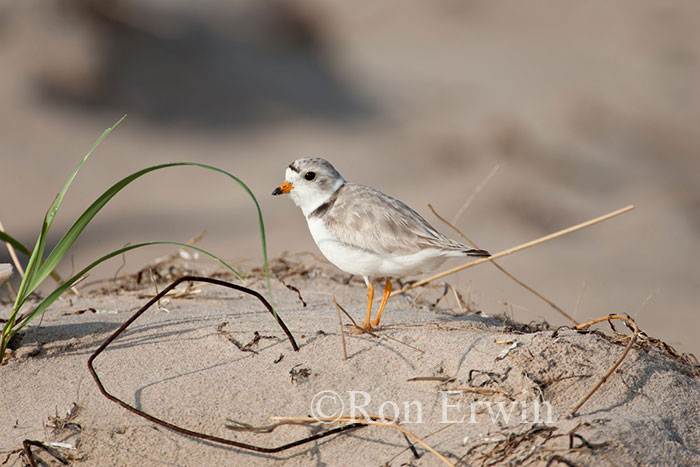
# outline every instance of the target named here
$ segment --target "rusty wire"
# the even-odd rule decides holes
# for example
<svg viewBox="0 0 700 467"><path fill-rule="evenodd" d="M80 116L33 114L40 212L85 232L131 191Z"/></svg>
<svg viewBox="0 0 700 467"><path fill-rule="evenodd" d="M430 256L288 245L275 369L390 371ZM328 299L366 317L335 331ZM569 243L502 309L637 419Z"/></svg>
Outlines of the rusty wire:
<svg viewBox="0 0 700 467"><path fill-rule="evenodd" d="M187 429L170 423L140 410L109 393L105 388L98 376L93 366L94 359L103 351L125 330L149 308L180 283L188 281L195 282L205 282L234 289L256 297L274 317L287 336L294 350L298 352L299 348L290 332L280 317L265 298L256 291L249 288L212 278L196 276L183 276L171 283L141 308L107 339L98 348L88 359L88 368L100 391L105 397L131 412L156 424L181 434L236 448L268 454L276 453L326 437L365 426L361 423L352 423L312 435L280 446L268 447L253 445Z"/></svg>

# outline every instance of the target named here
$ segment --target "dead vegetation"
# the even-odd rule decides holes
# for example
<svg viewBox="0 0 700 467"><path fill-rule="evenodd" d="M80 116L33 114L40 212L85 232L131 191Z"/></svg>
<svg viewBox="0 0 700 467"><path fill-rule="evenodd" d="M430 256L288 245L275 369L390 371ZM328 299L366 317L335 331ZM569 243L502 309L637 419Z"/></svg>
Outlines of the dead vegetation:
<svg viewBox="0 0 700 467"><path fill-rule="evenodd" d="M472 446L458 461L455 465L461 466L474 465L488 466L493 465L529 465L535 463L545 465L562 465L574 466L578 464L563 456L573 454L586 454L590 455L603 454L596 451L607 447L608 443L592 443L576 432L584 423L567 432L563 432L555 427L542 425L535 425L521 429L489 433L487 439ZM568 441L568 446L562 446L561 439Z"/></svg>
<svg viewBox="0 0 700 467"><path fill-rule="evenodd" d="M395 336L431 330L441 332L474 332L493 335L492 342L502 350L489 355L501 370L490 371L471 368L465 374L451 374L449 369L441 367L433 375L419 374L409 379L406 383L419 389L432 385L436 395L443 392L460 393L466 400L497 403L518 403L531 396L543 403L571 391L583 394L578 403L569 406L569 415L574 418L591 397L613 379L622 379L631 367L622 364L630 354L646 354L672 362L682 373L694 378L700 376L700 367L692 355L678 353L673 347L642 332L628 316L610 315L572 327L566 326L552 330L547 323L518 323L505 316L484 318L492 327L485 329L475 327L479 322L452 325L438 322L417 326L389 326L377 332L363 330L353 338L387 341L411 351L425 352ZM501 427L478 438L464 439L463 449L443 449L442 442L432 443L431 436L450 431L451 426L442 426L437 430L422 436L402 426L400 419L383 420L374 415L367 420L343 414L323 435L348 433L367 425L395 430L407 439L407 446L397 454L387 452L387 458L409 450L418 458L428 453L446 465L501 465L505 464L578 465L581 461L598 463L617 458L615 438L605 441L590 437L597 425L588 418L581 419L573 428L560 420L555 423L532 423ZM303 263L304 258L288 257L273 261L274 271L291 284L302 277L311 278L327 273ZM315 418L274 418L274 423L258 427L246 422L229 419L225 427L262 437L285 425L311 425L320 423ZM571 336L592 337L608 345L611 363L603 369L597 362L600 355L589 355L571 341ZM243 352L261 353L260 342L274 337L255 332L249 341L233 337L226 322L221 322L216 331ZM23 456L49 456L71 460L63 448L57 448L48 443L29 440L21 451ZM317 374L308 365L296 364L289 371L289 381L296 386L312 386ZM63 431L80 426L77 409L73 415L51 420L52 425ZM337 336L339 359L351 360L355 354L348 354L344 325ZM319 434L312 435L273 449L289 449L307 442ZM578 372L563 370L558 366L563 355ZM620 333L613 323L619 319L627 325L631 333ZM450 293L442 295L445 285L435 285L432 289L436 296L450 297ZM594 324L608 323L611 333L593 328ZM350 315L336 302L338 318L344 314L352 321ZM476 415L488 416L487 410L482 408ZM327 330L322 336L334 338ZM155 304L159 298L153 297L149 302ZM250 274L251 283L259 279ZM186 434L191 435L196 432L186 430Z"/></svg>
<svg viewBox="0 0 700 467"><path fill-rule="evenodd" d="M595 382L569 411L568 418L576 417L579 410L610 378L621 378L621 365L632 349L646 353L655 351L685 368L686 374L698 376L700 368L692 356L679 354L669 345L642 332L630 317L618 315L609 315L571 327L562 327L552 331L547 323L517 323L505 317L490 319L501 324L490 332L512 337L495 339L494 343L505 346L500 354L492 356L495 361L512 359L512 363L499 372L471 369L466 378L447 375L412 377L408 383L436 383L435 392L459 393L483 402L511 401L514 405L533 394L540 403L546 403L552 395L561 391L566 383L570 387L582 387L590 385L591 377ZM227 428L261 435L271 433L278 427L286 425L311 425L330 421L341 425L323 433L339 433L367 425L396 429L409 441L409 449L418 457L420 448L430 453L447 465L492 465L513 464L578 465L573 459L588 455L599 461L606 459L610 442L593 442L580 432L582 427L592 427L589 421L581 421L572 430L559 423L534 423L505 427L474 440L465 440L465 450L460 454L452 450L442 452L430 444L429 437L422 438L404 428L399 419L388 420L377 415L362 417L342 414L330 420L305 417L272 417L274 424L257 427L242 421L229 420ZM594 335L621 349L613 364L602 374L596 374L597 366L572 345L560 340L565 330L581 335ZM530 345L519 342L517 337L527 335L545 338L549 343L546 348L568 347L581 361L574 365L582 371L578 374L558 371L556 360L560 354L536 355ZM320 272L288 258L274 261L274 273L282 275L288 281L301 276L312 277ZM424 352L384 332L368 331L360 328L342 307L334 300L339 320L344 313L352 323L351 327L356 329L368 339L385 339L419 351ZM217 328L218 332L243 352L257 353L256 347L262 339L273 338L255 332L252 340L246 344L241 343L225 330L228 323L224 322ZM290 382L295 385L308 384L314 374L308 366L297 364L289 371ZM341 321L339 337L344 360L349 360L344 328ZM612 320L622 320L633 334L625 335L617 332ZM608 322L614 334L590 329L594 324ZM297 446L307 442L315 435L294 441L279 449ZM488 411L482 408L477 414L483 417Z"/></svg>
<svg viewBox="0 0 700 467"><path fill-rule="evenodd" d="M222 322L217 328L217 332L224 337L230 342L236 346L240 351L245 352L250 352L254 354L258 353L256 349L262 339L269 339L276 340L278 339L274 336L261 335L258 331L254 331L254 334L252 340L245 344L243 344L233 337L229 332L224 329L229 323L227 322Z"/></svg>
<svg viewBox="0 0 700 467"><path fill-rule="evenodd" d="M63 416L49 416L45 427L49 429L51 441L41 441L25 439L22 444L22 448L10 451L0 465L4 465L8 463L12 456L18 456L24 465L35 467L39 465L51 465L50 459L64 465L70 465L84 457L80 452L82 432L82 425L75 420L79 417L81 408L77 403L73 403L67 414Z"/></svg>

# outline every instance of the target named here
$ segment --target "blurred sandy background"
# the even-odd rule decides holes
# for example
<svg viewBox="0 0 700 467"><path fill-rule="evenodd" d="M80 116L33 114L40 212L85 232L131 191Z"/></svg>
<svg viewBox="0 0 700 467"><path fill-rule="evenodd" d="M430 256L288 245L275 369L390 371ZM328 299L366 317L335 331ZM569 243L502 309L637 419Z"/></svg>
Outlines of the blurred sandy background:
<svg viewBox="0 0 700 467"><path fill-rule="evenodd" d="M103 130L126 112L129 116L86 164L65 200L55 226L53 242L100 193L118 179L150 164L185 160L213 164L241 176L258 196L266 222L270 255L316 249L300 212L289 200L269 196L291 161L306 154L327 157L347 179L377 187L407 202L447 234L452 234L424 206L429 202L451 219L498 164L500 168L456 223L482 247L495 252L632 203L638 209L619 218L503 260L502 264L571 313L581 295L576 317L581 320L613 312L631 314L645 331L685 350L699 353L700 163L700 4L694 1L505 2L446 0L428 2L260 1L69 1L1 0L0 11L0 219L8 231L32 245L46 209L80 158ZM201 246L227 258L260 257L255 210L242 190L219 175L186 167L146 176L115 198L87 229L60 271L65 274L124 244L152 240L186 240L206 229ZM464 293L472 281L472 298L485 313L507 312L520 320L542 319L564 325L563 319L486 264L454 279ZM132 271L167 250L151 249L128 255L126 269ZM111 276L121 264L117 259L94 275ZM9 260L2 248L0 262Z"/></svg>

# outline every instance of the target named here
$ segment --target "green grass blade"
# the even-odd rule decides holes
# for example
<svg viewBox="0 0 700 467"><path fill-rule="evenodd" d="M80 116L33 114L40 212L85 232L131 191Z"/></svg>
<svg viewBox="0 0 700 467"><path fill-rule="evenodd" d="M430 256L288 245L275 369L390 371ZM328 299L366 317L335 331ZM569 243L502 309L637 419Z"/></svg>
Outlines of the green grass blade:
<svg viewBox="0 0 700 467"><path fill-rule="evenodd" d="M21 253L27 256L31 256L31 251L23 244L13 237L8 234L4 232L0 232L0 240L8 243ZM50 275L56 282L60 283L64 282L61 276L54 272L51 272Z"/></svg>
<svg viewBox="0 0 700 467"><path fill-rule="evenodd" d="M271 293L264 226L261 210L258 202L253 193L243 181L228 172L213 166L191 162L174 162L148 167L123 178L108 189L90 206L84 212L60 240L30 281L27 288L27 295L33 291L47 276L50 272L54 270L83 230L97 213L104 207L107 202L130 183L148 173L169 167L186 166L198 167L210 170L226 175L238 183L250 196L254 202L257 210L267 282L268 292Z"/></svg>
<svg viewBox="0 0 700 467"><path fill-rule="evenodd" d="M51 207L47 213L45 220L45 224L50 227L54 219L60 205L68 189L77 175L77 174L89 157L95 150L106 136L110 134L126 117L124 114L112 127L106 129L95 142L84 156L63 187L56 197Z"/></svg>
<svg viewBox="0 0 700 467"><path fill-rule="evenodd" d="M190 245L184 243L168 241L153 241L126 246L111 252L101 257L67 280L57 288L49 295L25 318L16 326L7 332L2 331L4 336L10 337L25 326L32 320L42 313L52 304L76 282L96 266L111 258L137 248L154 245L175 245L195 250L212 258L221 264L242 280L242 276L232 267L226 262L215 255L203 249Z"/></svg>
<svg viewBox="0 0 700 467"><path fill-rule="evenodd" d="M5 232L0 231L0 241L2 241L9 244L17 250L27 256L31 256L31 251L23 244L18 240L11 236Z"/></svg>
<svg viewBox="0 0 700 467"><path fill-rule="evenodd" d="M125 119L126 115L124 115L111 127L106 129L91 147L85 155L55 198L51 206L45 215L41 231L30 257L23 280L21 281L14 307L15 311L19 309L29 295L36 287L49 273L44 274L42 279L37 283L35 279L37 273L41 268L41 261L43 257L47 235L62 201L67 191L77 174L89 157L99 145L105 137ZM52 267L49 272L53 271Z"/></svg>

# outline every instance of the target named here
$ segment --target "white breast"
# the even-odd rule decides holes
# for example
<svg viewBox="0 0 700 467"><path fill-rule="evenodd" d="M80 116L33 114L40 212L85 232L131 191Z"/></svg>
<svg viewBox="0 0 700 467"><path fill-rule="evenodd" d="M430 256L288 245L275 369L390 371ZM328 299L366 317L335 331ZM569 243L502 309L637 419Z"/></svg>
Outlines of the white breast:
<svg viewBox="0 0 700 467"><path fill-rule="evenodd" d="M350 274L371 277L399 277L415 275L433 270L446 259L442 252L434 248L425 249L413 254L399 256L380 254L339 242L329 229L325 225L322 219L317 217L307 218L308 227L313 238L322 253L329 261L342 270Z"/></svg>

